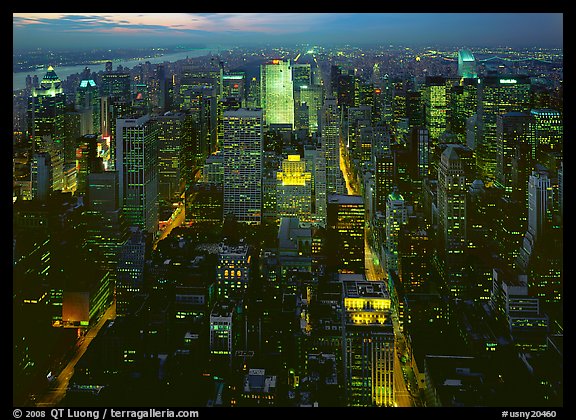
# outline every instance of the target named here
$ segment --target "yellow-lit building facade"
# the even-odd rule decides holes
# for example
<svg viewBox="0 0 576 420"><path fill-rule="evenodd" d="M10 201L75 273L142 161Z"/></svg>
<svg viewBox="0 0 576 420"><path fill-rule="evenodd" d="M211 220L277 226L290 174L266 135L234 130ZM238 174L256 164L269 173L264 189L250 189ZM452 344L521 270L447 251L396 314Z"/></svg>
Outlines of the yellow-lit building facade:
<svg viewBox="0 0 576 420"><path fill-rule="evenodd" d="M277 215L279 218L284 217L297 217L302 221L310 221L312 214L312 173L306 170L306 161L301 159L299 155L288 155L287 159L284 159L282 163L282 170L277 172L277 185L276 189L277 209Z"/></svg>
<svg viewBox="0 0 576 420"><path fill-rule="evenodd" d="M348 406L377 406L390 407L395 406L394 379L395 337L391 317L391 300L386 289L384 282L366 281L363 275L353 274L340 274L344 309L343 316L343 342L344 375L346 390L346 402Z"/></svg>

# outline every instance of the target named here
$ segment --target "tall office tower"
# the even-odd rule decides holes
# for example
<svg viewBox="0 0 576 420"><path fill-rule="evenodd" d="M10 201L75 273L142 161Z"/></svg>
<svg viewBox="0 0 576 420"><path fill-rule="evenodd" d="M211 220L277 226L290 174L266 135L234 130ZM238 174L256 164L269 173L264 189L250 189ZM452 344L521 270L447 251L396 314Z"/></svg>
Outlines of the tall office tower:
<svg viewBox="0 0 576 420"><path fill-rule="evenodd" d="M450 99L449 102L448 124L449 129L452 133L456 134L461 143L467 143L467 123L470 117L476 114L477 110L477 96L478 84L477 79L462 79L460 84L454 85L450 87L449 94Z"/></svg>
<svg viewBox="0 0 576 420"><path fill-rule="evenodd" d="M326 168L326 161L322 150L318 150L314 158L314 187L315 209L315 217L319 226L326 226L327 214L327 188L326 181L327 183Z"/></svg>
<svg viewBox="0 0 576 420"><path fill-rule="evenodd" d="M347 274L340 274L340 280L342 284L343 316L342 326L345 393L347 406L365 406L391 407L395 406L396 399L394 382L395 336L391 316L391 300L384 283L380 281L366 281L363 276Z"/></svg>
<svg viewBox="0 0 576 420"><path fill-rule="evenodd" d="M406 119L406 84L403 82L396 82L394 86L393 94L392 99L392 118L390 124L397 135L397 137L402 138L402 134L400 131L401 122Z"/></svg>
<svg viewBox="0 0 576 420"><path fill-rule="evenodd" d="M440 76L430 76L426 78L424 90L425 120L429 133L430 137L435 144L441 135L447 130L447 121L449 104L447 92L447 79Z"/></svg>
<svg viewBox="0 0 576 420"><path fill-rule="evenodd" d="M354 105L355 107L368 106L372 109L374 107L375 99L375 89L373 84L359 78L356 78L355 93L355 100Z"/></svg>
<svg viewBox="0 0 576 420"><path fill-rule="evenodd" d="M344 182L342 173L340 169L340 114L336 100L332 98L325 100L320 114L319 129L321 140L321 145L326 163L326 182L327 194L333 193L340 194L344 193Z"/></svg>
<svg viewBox="0 0 576 420"><path fill-rule="evenodd" d="M438 175L438 234L439 242L438 251L442 277L452 297L459 298L463 297L466 291L466 287L464 283L464 277L463 263L467 240L466 229L466 195L467 189L465 173L461 160L454 146L449 145L442 154Z"/></svg>
<svg viewBox="0 0 576 420"><path fill-rule="evenodd" d="M292 77L294 89L295 93L301 86L310 86L312 83L312 71L311 64L307 63L292 63Z"/></svg>
<svg viewBox="0 0 576 420"><path fill-rule="evenodd" d="M100 260L100 266L110 273L110 282L115 286L117 278L120 249L128 239L129 232L127 222L122 211L118 195L118 173L114 171L89 172L87 179L86 195L84 201L86 208L83 214L86 222L86 242L90 248L97 251L93 255Z"/></svg>
<svg viewBox="0 0 576 420"><path fill-rule="evenodd" d="M132 100L132 91L130 74L126 72L106 72L102 75L101 84L101 97L111 97L118 101L123 101L130 104Z"/></svg>
<svg viewBox="0 0 576 420"><path fill-rule="evenodd" d="M509 112L509 113L498 115L496 121L496 185L504 190L506 196L511 196L513 190L512 173L512 166L516 150L521 144L525 144L529 142L529 131L530 115L526 113L516 112Z"/></svg>
<svg viewBox="0 0 576 420"><path fill-rule="evenodd" d="M363 153L356 153L361 150L360 132L363 127L371 126L371 108L368 106L361 106L359 107L349 107L347 110L346 118L343 125L346 129L345 133L346 137L346 147L350 155L350 159L359 157Z"/></svg>
<svg viewBox="0 0 576 420"><path fill-rule="evenodd" d="M346 115L347 109L355 105L355 77L354 70L350 69L349 71L343 72L337 76L335 97L337 101L338 107L342 112L342 116Z"/></svg>
<svg viewBox="0 0 576 420"><path fill-rule="evenodd" d="M322 107L324 94L323 87L320 85L312 84L314 85L302 85L295 89L295 102L297 106L307 105L308 114L307 116L309 134L317 133L319 124L318 115Z"/></svg>
<svg viewBox="0 0 576 420"><path fill-rule="evenodd" d="M411 151L415 154L416 174L416 179L422 180L424 178L429 176L430 152L430 141L428 129L421 127L416 127L411 131L413 150Z"/></svg>
<svg viewBox="0 0 576 420"><path fill-rule="evenodd" d="M298 217L301 222L311 221L312 215L312 173L306 169L306 160L301 160L300 155L293 155L289 154L282 162L281 171L277 172L276 198L277 202L277 217Z"/></svg>
<svg viewBox="0 0 576 420"><path fill-rule="evenodd" d="M119 253L117 266L116 291L116 315L120 317L127 316L133 312L131 305L135 296L143 292L146 248L147 244L145 232L137 227L133 226L129 228L128 238L125 243L121 246Z"/></svg>
<svg viewBox="0 0 576 420"><path fill-rule="evenodd" d="M530 114L531 120L530 124L531 138L533 142L533 147L536 151L539 149L545 151L551 150L556 151L562 151L563 147L563 120L561 112L553 109L531 109Z"/></svg>
<svg viewBox="0 0 576 420"><path fill-rule="evenodd" d="M248 89L246 103L246 108L256 108L261 106L260 84L257 77L252 77L248 84Z"/></svg>
<svg viewBox="0 0 576 420"><path fill-rule="evenodd" d="M46 74L43 78L38 88L33 88L28 103L27 117L28 125L28 131L32 145L33 152L45 151L45 142L49 138L59 147L61 147L63 134L64 116L66 104L66 96L62 84L53 67L49 66Z"/></svg>
<svg viewBox="0 0 576 420"><path fill-rule="evenodd" d="M106 168L109 170L115 170L117 158L116 157L117 119L130 118L132 115L132 104L124 99L107 96L102 96L100 113L101 117L101 135L106 144L106 146L110 152L108 158L105 162Z"/></svg>
<svg viewBox="0 0 576 420"><path fill-rule="evenodd" d="M217 101L222 98L223 88L223 76L224 72L223 67L223 63L213 57L207 62L188 64L183 65L178 80L177 92L180 94L191 88L202 88L214 89ZM178 104L180 104L181 100L178 100Z"/></svg>
<svg viewBox="0 0 576 420"><path fill-rule="evenodd" d="M403 196L396 191L394 191L388 195L386 205L386 226L385 230L386 234L386 266L389 271L398 271L398 263L399 235L401 227L407 222L407 210Z"/></svg>
<svg viewBox="0 0 576 420"><path fill-rule="evenodd" d="M116 169L119 173L119 196L121 200L123 210L130 226L137 226L146 232L153 233L158 229L159 212L158 207L158 127L155 121L151 120L149 115L129 119L117 119L116 148Z"/></svg>
<svg viewBox="0 0 576 420"><path fill-rule="evenodd" d="M496 176L497 142L496 121L498 115L510 112L529 112L530 106L530 78L526 76L505 77L495 76L487 76L479 79L477 118L477 135L475 149L477 166L482 180L494 180Z"/></svg>
<svg viewBox="0 0 576 420"><path fill-rule="evenodd" d="M50 154L46 152L38 152L33 154L31 162L31 182L32 198L37 200L46 201L52 190L52 186L53 174Z"/></svg>
<svg viewBox="0 0 576 420"><path fill-rule="evenodd" d="M398 243L398 274L400 280L400 286L405 293L417 293L426 291L432 277L432 273L431 258L433 249L430 237L425 230L405 225L401 227ZM399 285L396 286L398 290Z"/></svg>
<svg viewBox="0 0 576 420"><path fill-rule="evenodd" d="M85 195L87 191L87 178L90 173L104 170L103 167L102 159L98 159L98 138L96 134L88 134L78 138L78 145L76 157L76 170L77 184L76 191L77 195Z"/></svg>
<svg viewBox="0 0 576 420"><path fill-rule="evenodd" d="M476 61L474 56L471 51L467 50L458 50L458 76L465 79L468 78L477 78L478 76Z"/></svg>
<svg viewBox="0 0 576 420"><path fill-rule="evenodd" d="M329 79L330 77L329 85L327 91L327 97L331 97L336 98L337 94L338 80L339 76L343 74L343 69L341 65L332 64L330 68Z"/></svg>
<svg viewBox="0 0 576 420"><path fill-rule="evenodd" d="M339 242L338 251L338 266L339 272L354 273L364 273L364 257L365 253L364 234L365 210L362 196L333 194L329 194L327 202L327 227L336 231Z"/></svg>
<svg viewBox="0 0 576 420"><path fill-rule="evenodd" d="M222 152L224 157L224 201L223 205L224 217L231 212L239 222L251 224L260 224L262 216L262 175L263 167L262 163L263 147L263 115L262 110L254 110L241 108L234 111L224 111L223 120L224 135Z"/></svg>
<svg viewBox="0 0 576 420"><path fill-rule="evenodd" d="M100 134L100 93L95 81L91 79L80 80L80 83L76 90L75 105L75 110L81 114L81 135L88 134Z"/></svg>
<svg viewBox="0 0 576 420"><path fill-rule="evenodd" d="M81 118L80 113L74 111L64 113L63 130L63 146L62 148L64 161L64 165L67 167L75 165L77 144L78 140L81 136L80 132Z"/></svg>
<svg viewBox="0 0 576 420"><path fill-rule="evenodd" d="M158 192L161 199L168 201L175 198L181 190L181 169L183 164L182 159L183 127L185 116L183 112L169 112L162 115L153 117L158 126Z"/></svg>
<svg viewBox="0 0 576 420"><path fill-rule="evenodd" d="M236 71L234 72L226 72L222 77L222 98L235 98L239 102L241 107L246 106L247 86L246 73L243 71Z"/></svg>
<svg viewBox="0 0 576 420"><path fill-rule="evenodd" d="M171 87L171 80L169 76L166 71L166 66L163 64L157 64L155 71L155 75L154 77L156 89L154 93L154 102L160 112L165 112L171 109L172 102L170 93Z"/></svg>
<svg viewBox="0 0 576 420"><path fill-rule="evenodd" d="M294 92L292 76L292 69L290 61L286 61L275 59L260 66L261 102L261 106L265 123L268 127L272 124L289 124L294 128Z"/></svg>
<svg viewBox="0 0 576 420"><path fill-rule="evenodd" d="M424 108L423 97L422 92L418 91L408 90L406 93L406 116L409 122L409 128L418 127L424 126L425 122Z"/></svg>
<svg viewBox="0 0 576 420"><path fill-rule="evenodd" d="M562 225L563 223L563 201L564 203L563 196L564 196L563 191L563 183L564 185L563 178L564 178L563 171L563 161L561 161L560 166L558 170L558 205L561 223Z"/></svg>
<svg viewBox="0 0 576 420"><path fill-rule="evenodd" d="M209 346L211 358L216 367L219 363L229 367L232 362L233 351L238 343L233 340L234 336L233 334L238 326L233 324L236 317L234 313L234 305L227 302L217 302L212 309L209 319L210 337Z"/></svg>
<svg viewBox="0 0 576 420"><path fill-rule="evenodd" d="M235 246L223 244L219 244L218 257L218 262L216 270L217 282L217 291L219 299L223 301L229 301L231 300L240 301L246 292L250 278L251 268L250 266L251 258L248 245L241 243Z"/></svg>
<svg viewBox="0 0 576 420"><path fill-rule="evenodd" d="M224 172L223 159L224 157L222 152L218 151L210 155L206 160L202 173L202 182L219 186L223 187Z"/></svg>
<svg viewBox="0 0 576 420"><path fill-rule="evenodd" d="M552 193L551 180L546 169L537 165L535 170L533 170L529 178L528 189L528 231L532 233L535 242L543 235L548 217L548 214L552 208Z"/></svg>

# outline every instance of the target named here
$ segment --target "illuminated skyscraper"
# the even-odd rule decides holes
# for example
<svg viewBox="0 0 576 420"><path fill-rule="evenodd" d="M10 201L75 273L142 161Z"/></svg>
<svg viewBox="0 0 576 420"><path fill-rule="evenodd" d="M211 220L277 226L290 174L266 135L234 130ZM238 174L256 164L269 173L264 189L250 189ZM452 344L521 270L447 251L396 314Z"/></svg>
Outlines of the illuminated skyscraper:
<svg viewBox="0 0 576 420"><path fill-rule="evenodd" d="M458 50L458 75L463 78L478 78L477 70L476 61L474 56L471 51L467 50Z"/></svg>
<svg viewBox="0 0 576 420"><path fill-rule="evenodd" d="M495 76L487 76L479 79L477 121L477 135L475 148L476 154L476 160L479 172L483 180L492 180L496 179L497 151L497 116L510 112L529 112L530 106L530 78L526 76L503 77Z"/></svg>
<svg viewBox="0 0 576 420"><path fill-rule="evenodd" d="M119 101L123 101L130 104L132 97L130 73L124 72L107 72L102 75L101 92L102 97L108 96L114 98Z"/></svg>
<svg viewBox="0 0 576 420"><path fill-rule="evenodd" d="M344 193L345 186L343 176L340 167L340 113L337 103L335 99L326 99L322 108L319 123L319 130L321 138L321 145L325 160L326 168L326 184L327 194L333 193L340 194Z"/></svg>
<svg viewBox="0 0 576 420"><path fill-rule="evenodd" d="M62 84L53 67L49 66L46 74L42 80L38 88L33 88L29 98L27 119L28 123L28 132L32 141L33 151L44 151L47 138L49 138L60 148L63 141L63 130L66 99Z"/></svg>
<svg viewBox="0 0 576 420"><path fill-rule="evenodd" d="M289 124L294 128L294 96L293 89L292 70L290 61L286 61L275 59L262 65L260 69L261 97L261 106L263 110L264 123L268 126L272 124Z"/></svg>
<svg viewBox="0 0 576 420"><path fill-rule="evenodd" d="M496 184L503 189L508 196L512 193L513 186L512 177L512 167L513 161L516 151L516 149L529 142L529 126L530 118L528 113L510 112L509 113L498 115L496 121L497 125L496 130Z"/></svg>
<svg viewBox="0 0 576 420"><path fill-rule="evenodd" d="M343 313L343 333L344 345L343 350L345 390L347 406L367 406L390 407L395 405L394 367L395 351L395 338L391 315L391 300L383 282L377 281L366 281L363 275L341 274L339 277L342 285Z"/></svg>
<svg viewBox="0 0 576 420"><path fill-rule="evenodd" d="M250 262L251 258L247 244L241 244L235 246L220 244L218 255L218 262L216 271L217 279L217 288L218 296L221 300L226 301L235 300L240 301L245 293L250 279Z"/></svg>
<svg viewBox="0 0 576 420"><path fill-rule="evenodd" d="M404 198L398 192L394 191L388 195L386 206L386 266L388 270L398 271L398 243L401 226L407 222L407 210L405 206Z"/></svg>
<svg viewBox="0 0 576 420"><path fill-rule="evenodd" d="M531 123L531 137L534 143L534 148L543 147L544 150L556 150L561 151L563 147L563 121L561 112L553 109L530 109Z"/></svg>
<svg viewBox="0 0 576 420"><path fill-rule="evenodd" d="M429 131L430 138L435 142L439 139L440 135L446 131L447 127L447 117L449 105L447 95L447 82L445 78L437 76L439 77L426 77L426 85L424 89L425 115L426 126Z"/></svg>
<svg viewBox="0 0 576 420"><path fill-rule="evenodd" d="M116 147L116 169L119 174L119 194L124 212L130 226L137 226L146 231L152 233L158 229L159 212L158 207L158 126L148 115L136 118L117 120Z"/></svg>
<svg viewBox="0 0 576 420"><path fill-rule="evenodd" d="M131 304L135 296L143 292L144 273L145 263L146 241L145 233L137 227L130 227L129 235L127 241L122 246L119 253L117 269L116 292L116 312L117 316L125 316L131 313Z"/></svg>
<svg viewBox="0 0 576 420"><path fill-rule="evenodd" d="M312 213L312 190L311 185L312 173L306 170L306 162L301 159L299 155L288 155L287 159L283 159L281 171L277 171L277 185L276 189L277 211L277 218L294 216L298 217L300 221L310 221Z"/></svg>
<svg viewBox="0 0 576 420"><path fill-rule="evenodd" d="M76 110L81 113L81 135L90 134L100 134L100 96L99 89L94 80L89 79L87 80L82 80L76 90L75 107Z"/></svg>
<svg viewBox="0 0 576 420"><path fill-rule="evenodd" d="M364 204L362 196L332 194L328 195L327 218L327 226L336 231L340 242L338 247L339 257L338 267L340 272L346 273L364 273L364 257L365 253L364 234L365 213L364 208Z"/></svg>
<svg viewBox="0 0 576 420"><path fill-rule="evenodd" d="M32 157L31 178L32 197L39 200L46 201L52 189L52 185L53 175L50 154L44 152L35 153Z"/></svg>
<svg viewBox="0 0 576 420"><path fill-rule="evenodd" d="M223 205L224 217L229 213L234 214L239 222L243 222L251 224L260 224L262 216L262 185L263 125L262 110L256 110L240 108L236 111L224 111L224 136L222 149L224 170L224 201Z"/></svg>
<svg viewBox="0 0 576 420"><path fill-rule="evenodd" d="M438 175L438 233L439 241L438 250L441 269L441 274L452 297L460 298L465 291L463 263L466 246L466 195L467 189L465 173L461 160L454 146L448 146L442 154Z"/></svg>
<svg viewBox="0 0 576 420"><path fill-rule="evenodd" d="M181 168L183 164L182 158L183 136L183 126L185 115L183 112L175 113L170 112L163 115L154 117L159 129L158 134L158 174L159 196L163 199L167 201L175 197L173 196L180 191L181 175Z"/></svg>

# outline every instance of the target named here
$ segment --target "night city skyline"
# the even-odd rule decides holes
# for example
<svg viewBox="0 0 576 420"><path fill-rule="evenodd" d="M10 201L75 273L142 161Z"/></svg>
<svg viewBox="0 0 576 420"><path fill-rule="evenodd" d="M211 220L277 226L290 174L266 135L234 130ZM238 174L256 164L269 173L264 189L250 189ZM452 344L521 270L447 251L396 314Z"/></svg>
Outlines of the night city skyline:
<svg viewBox="0 0 576 420"><path fill-rule="evenodd" d="M211 414L212 407L371 407L377 410L396 407L495 408L496 417L517 417L519 408L537 418L563 415L563 220L564 194L563 13L13 13L12 267L13 417L197 417Z"/></svg>

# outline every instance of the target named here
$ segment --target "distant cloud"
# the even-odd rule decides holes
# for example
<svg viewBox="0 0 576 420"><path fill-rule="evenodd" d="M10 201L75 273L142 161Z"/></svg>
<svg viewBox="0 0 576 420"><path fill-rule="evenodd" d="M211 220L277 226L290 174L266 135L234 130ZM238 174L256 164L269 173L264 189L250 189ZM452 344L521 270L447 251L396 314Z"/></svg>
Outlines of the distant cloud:
<svg viewBox="0 0 576 420"><path fill-rule="evenodd" d="M63 47L72 47L76 37L69 36L77 33L83 46L122 44L127 42L138 43L138 34L145 36L145 45L154 42L239 42L257 41L284 42L369 42L378 43L451 42L483 44L496 42L521 44L548 43L562 45L562 14L499 13L447 13L443 14L409 13L191 13L104 13L100 14L56 13L13 13L13 48L56 45Z"/></svg>

